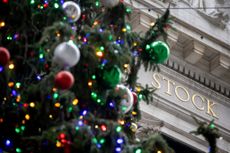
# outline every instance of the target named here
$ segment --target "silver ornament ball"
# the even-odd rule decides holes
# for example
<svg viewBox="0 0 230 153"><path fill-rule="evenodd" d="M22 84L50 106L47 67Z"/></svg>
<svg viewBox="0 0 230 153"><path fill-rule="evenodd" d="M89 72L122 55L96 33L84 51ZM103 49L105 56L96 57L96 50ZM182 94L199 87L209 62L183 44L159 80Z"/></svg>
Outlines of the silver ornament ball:
<svg viewBox="0 0 230 153"><path fill-rule="evenodd" d="M55 48L53 62L54 62L61 66L62 67L72 67L76 65L79 61L80 59L80 52L78 47L71 41L67 42L64 42L60 44Z"/></svg>
<svg viewBox="0 0 230 153"><path fill-rule="evenodd" d="M118 84L116 88L119 90L123 90L125 94L121 96L123 97L123 98L120 103L120 108L121 112L125 114L126 113L130 111L133 105L133 101L134 103L132 92L125 86L120 84L119 86Z"/></svg>
<svg viewBox="0 0 230 153"><path fill-rule="evenodd" d="M63 6L62 6L66 15L69 19L70 22L75 22L80 18L81 14L81 10L79 6L79 5L72 1L66 1L68 2L64 2Z"/></svg>

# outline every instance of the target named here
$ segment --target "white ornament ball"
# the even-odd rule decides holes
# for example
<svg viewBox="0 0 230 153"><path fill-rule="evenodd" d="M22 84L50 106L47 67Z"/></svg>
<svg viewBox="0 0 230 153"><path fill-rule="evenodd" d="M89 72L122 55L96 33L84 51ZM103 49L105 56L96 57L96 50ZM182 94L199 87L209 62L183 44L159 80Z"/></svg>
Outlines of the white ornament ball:
<svg viewBox="0 0 230 153"><path fill-rule="evenodd" d="M101 0L101 4L106 7L111 8L112 8L118 5L119 4L119 0Z"/></svg>
<svg viewBox="0 0 230 153"><path fill-rule="evenodd" d="M118 109L122 111L121 112L125 114L126 113L130 111L133 105L133 101L134 102L132 93L126 86L122 85L118 85L115 87L119 90L120 90L124 91L124 95L122 95L122 99L120 103L120 108Z"/></svg>
<svg viewBox="0 0 230 153"><path fill-rule="evenodd" d="M70 21L71 22L75 22L80 18L81 14L81 10L79 6L79 5L72 1L66 1L68 2L64 2L63 7L64 10L66 14Z"/></svg>
<svg viewBox="0 0 230 153"><path fill-rule="evenodd" d="M76 65L79 61L80 59L80 52L78 47L71 41L67 42L64 42L60 44L55 48L53 62L54 62L61 66L62 67L72 67Z"/></svg>

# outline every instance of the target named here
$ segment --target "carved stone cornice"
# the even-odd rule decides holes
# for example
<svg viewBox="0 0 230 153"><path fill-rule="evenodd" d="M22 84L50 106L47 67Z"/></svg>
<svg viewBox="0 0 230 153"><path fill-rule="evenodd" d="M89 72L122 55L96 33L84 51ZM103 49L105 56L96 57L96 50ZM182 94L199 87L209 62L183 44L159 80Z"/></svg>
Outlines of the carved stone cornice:
<svg viewBox="0 0 230 153"><path fill-rule="evenodd" d="M193 80L196 85L192 87L198 88L196 89L199 90L205 88L203 87L210 89L208 90L203 90L207 93L209 92L213 97L218 99L218 101L227 102L229 105L230 103L230 89L217 83L212 81L208 76L205 77L200 75L199 72L189 69L185 66L178 64L174 59L173 61L169 60L164 64L165 65L160 67L162 67L162 71L164 71L164 73L174 74L175 75L177 79L180 78L180 80L183 80L187 85L187 79L189 79ZM169 73L164 67L164 66L170 69L172 70ZM178 77L178 73L183 76ZM176 72L173 72L174 71Z"/></svg>

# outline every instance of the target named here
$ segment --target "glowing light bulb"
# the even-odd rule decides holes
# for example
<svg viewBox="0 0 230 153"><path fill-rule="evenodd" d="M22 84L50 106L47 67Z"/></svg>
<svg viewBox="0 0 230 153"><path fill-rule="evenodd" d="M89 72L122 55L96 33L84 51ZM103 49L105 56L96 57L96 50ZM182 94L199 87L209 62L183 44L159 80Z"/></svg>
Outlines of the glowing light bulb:
<svg viewBox="0 0 230 153"><path fill-rule="evenodd" d="M28 114L26 114L25 117L26 120L30 120L30 115Z"/></svg>
<svg viewBox="0 0 230 153"><path fill-rule="evenodd" d="M119 138L118 140L117 138L117 143L120 144L121 144L125 141L121 138Z"/></svg>
<svg viewBox="0 0 230 153"><path fill-rule="evenodd" d="M88 84L89 87L92 87L92 83L93 85L92 81L89 81Z"/></svg>
<svg viewBox="0 0 230 153"><path fill-rule="evenodd" d="M129 64L124 64L124 68L128 68L129 66Z"/></svg>
<svg viewBox="0 0 230 153"><path fill-rule="evenodd" d="M1 22L0 23L0 27L4 27L5 26L5 22L3 21Z"/></svg>
<svg viewBox="0 0 230 153"><path fill-rule="evenodd" d="M3 121L3 118L0 118L0 123L3 123L4 119Z"/></svg>
<svg viewBox="0 0 230 153"><path fill-rule="evenodd" d="M15 68L14 64L10 64L9 66L9 70L10 68L11 70Z"/></svg>
<svg viewBox="0 0 230 153"><path fill-rule="evenodd" d="M116 152L121 152L122 149L120 147L116 147L115 151L116 149Z"/></svg>
<svg viewBox="0 0 230 153"><path fill-rule="evenodd" d="M61 104L57 102L56 104L55 102L55 107L59 108L61 105Z"/></svg>
<svg viewBox="0 0 230 153"><path fill-rule="evenodd" d="M116 128L116 132L121 132L122 128L121 126L117 126Z"/></svg>
<svg viewBox="0 0 230 153"><path fill-rule="evenodd" d="M100 127L103 132L104 130L104 133L107 129L106 125L102 124L104 125L100 125L102 126Z"/></svg>
<svg viewBox="0 0 230 153"><path fill-rule="evenodd" d="M96 54L96 56L100 57L100 58L104 56L103 52L101 51L97 51Z"/></svg>
<svg viewBox="0 0 230 153"><path fill-rule="evenodd" d="M50 114L49 117L51 119L54 117Z"/></svg>
<svg viewBox="0 0 230 153"><path fill-rule="evenodd" d="M6 147L7 146L10 146L11 144L11 142L8 138L5 142Z"/></svg>
<svg viewBox="0 0 230 153"><path fill-rule="evenodd" d="M54 8L57 8L55 9L59 8L59 7L58 3L54 3Z"/></svg>
<svg viewBox="0 0 230 153"><path fill-rule="evenodd" d="M62 146L61 142L57 141L56 143L56 147L58 147L58 148Z"/></svg>
<svg viewBox="0 0 230 153"><path fill-rule="evenodd" d="M74 99L72 103L73 105L77 105L79 101L77 100L79 99Z"/></svg>
<svg viewBox="0 0 230 153"><path fill-rule="evenodd" d="M137 153L142 153L142 150L140 149L138 149L134 152Z"/></svg>
<svg viewBox="0 0 230 153"><path fill-rule="evenodd" d="M9 82L8 85L10 88L14 86L14 82Z"/></svg>
<svg viewBox="0 0 230 153"><path fill-rule="evenodd" d="M133 111L132 110L132 115L137 115L137 112Z"/></svg>
<svg viewBox="0 0 230 153"><path fill-rule="evenodd" d="M62 139L65 139L66 135L63 133L62 133L58 136Z"/></svg>
<svg viewBox="0 0 230 153"><path fill-rule="evenodd" d="M34 108L35 106L35 104L36 103L32 102L29 104L31 108Z"/></svg>
<svg viewBox="0 0 230 153"><path fill-rule="evenodd" d="M16 152L19 153L23 152L22 151L20 148L16 148Z"/></svg>

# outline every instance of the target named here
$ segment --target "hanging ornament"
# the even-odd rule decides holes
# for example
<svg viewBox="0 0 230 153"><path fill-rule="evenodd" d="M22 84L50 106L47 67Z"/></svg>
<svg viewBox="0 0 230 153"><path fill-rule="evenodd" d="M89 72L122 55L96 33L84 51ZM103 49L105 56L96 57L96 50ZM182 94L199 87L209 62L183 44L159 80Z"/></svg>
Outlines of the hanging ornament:
<svg viewBox="0 0 230 153"><path fill-rule="evenodd" d="M123 113L125 114L126 113L130 111L133 105L133 96L131 91L125 86L120 84L121 85L117 85L115 90L117 90L114 92L122 93L121 98L122 98L120 104L119 110Z"/></svg>
<svg viewBox="0 0 230 153"><path fill-rule="evenodd" d="M138 97L136 93L134 92L132 92L134 104L135 106L138 102Z"/></svg>
<svg viewBox="0 0 230 153"><path fill-rule="evenodd" d="M78 47L71 41L67 42L64 42L60 44L55 48L53 61L62 67L72 67L78 63L80 59L80 52Z"/></svg>
<svg viewBox="0 0 230 153"><path fill-rule="evenodd" d="M64 2L63 7L63 8L65 12L65 13L69 19L70 22L75 22L80 18L81 14L81 10L79 6L79 5L72 1L66 1L68 2Z"/></svg>
<svg viewBox="0 0 230 153"><path fill-rule="evenodd" d="M62 71L58 73L55 77L55 86L63 90L68 89L72 87L74 83L74 78L72 74L73 73L71 73L67 71Z"/></svg>
<svg viewBox="0 0 230 153"><path fill-rule="evenodd" d="M99 80L99 82L103 84L104 86L104 87L108 88L112 88L116 87L116 85L120 83L122 77L122 73L119 67L115 65L114 66L108 67L106 67L100 70L100 72L98 72Z"/></svg>
<svg viewBox="0 0 230 153"><path fill-rule="evenodd" d="M4 66L8 63L10 59L10 55L9 51L5 48L4 47L0 47L0 65Z"/></svg>
<svg viewBox="0 0 230 153"><path fill-rule="evenodd" d="M101 4L106 7L111 8L112 8L118 5L119 4L119 0L101 0Z"/></svg>
<svg viewBox="0 0 230 153"><path fill-rule="evenodd" d="M138 127L139 126L135 123L131 123L130 128L131 131L135 133L137 131Z"/></svg>
<svg viewBox="0 0 230 153"><path fill-rule="evenodd" d="M168 46L165 42L159 41L155 41L157 42L154 42L150 45L147 44L146 47L146 51L148 51L151 58L155 63L163 63L169 58L170 54L170 50Z"/></svg>

